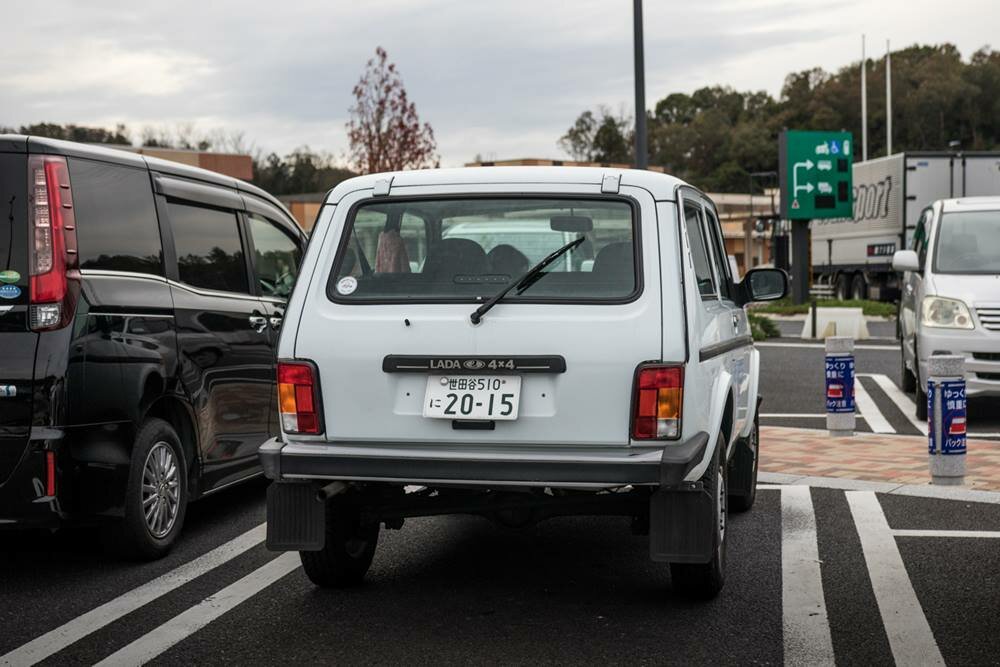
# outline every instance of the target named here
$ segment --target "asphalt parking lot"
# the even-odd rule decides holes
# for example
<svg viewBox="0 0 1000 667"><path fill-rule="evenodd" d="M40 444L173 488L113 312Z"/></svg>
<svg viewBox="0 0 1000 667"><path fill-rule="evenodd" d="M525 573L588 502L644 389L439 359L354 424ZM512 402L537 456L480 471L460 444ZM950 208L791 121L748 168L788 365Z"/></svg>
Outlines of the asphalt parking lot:
<svg viewBox="0 0 1000 667"><path fill-rule="evenodd" d="M526 530L503 529L476 517L410 519L401 531L385 531L366 585L341 592L315 589L298 566L297 556L272 554L263 547L263 483L224 493L192 506L185 537L168 559L138 565L117 560L84 531L27 540L3 537L0 561L5 583L0 618L0 664L103 664L296 663L543 663L560 662L770 664L782 663L901 664L918 657L918 664L998 664L1000 654L1000 505L804 487L762 487L754 510L731 519L727 586L716 600L702 604L674 596L667 567L648 561L646 539L631 536L627 521L602 518L556 519Z"/></svg>

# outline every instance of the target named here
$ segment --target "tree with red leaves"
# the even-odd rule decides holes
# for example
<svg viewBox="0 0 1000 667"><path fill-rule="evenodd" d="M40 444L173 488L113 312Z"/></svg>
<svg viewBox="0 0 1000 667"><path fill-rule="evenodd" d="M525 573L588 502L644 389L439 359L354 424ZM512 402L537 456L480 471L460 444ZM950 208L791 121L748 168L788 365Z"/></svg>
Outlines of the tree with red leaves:
<svg viewBox="0 0 1000 667"><path fill-rule="evenodd" d="M351 156L358 171L369 173L423 168L437 166L436 143L431 126L427 123L421 124L414 103L409 100L396 66L387 60L387 52L378 46L375 58L370 59L361 78L352 91L356 101L349 111L352 119L346 124Z"/></svg>

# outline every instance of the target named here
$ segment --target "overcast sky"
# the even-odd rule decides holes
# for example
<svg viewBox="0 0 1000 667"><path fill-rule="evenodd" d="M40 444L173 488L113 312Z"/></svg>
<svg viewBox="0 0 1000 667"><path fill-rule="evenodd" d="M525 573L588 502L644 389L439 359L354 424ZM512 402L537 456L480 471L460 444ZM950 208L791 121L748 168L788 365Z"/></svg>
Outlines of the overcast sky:
<svg viewBox="0 0 1000 667"><path fill-rule="evenodd" d="M4 2L5 27L0 46L0 127L43 121L110 126L120 121L135 129L192 122L201 130L241 130L261 149L283 153L302 145L340 155L346 152L345 124L353 85L378 44L386 48L422 118L434 126L443 166L461 165L479 153L490 158L562 157L555 142L583 109L603 104L632 113L632 3L628 0L391 0L244 2L173 0L169 2ZM832 71L860 57L860 33L868 34L869 54L883 56L887 37L896 48L917 43L954 42L965 56L997 39L1000 11L995 0L683 0L645 0L645 19L648 107L668 93L717 84L778 93L787 72L819 66Z"/></svg>

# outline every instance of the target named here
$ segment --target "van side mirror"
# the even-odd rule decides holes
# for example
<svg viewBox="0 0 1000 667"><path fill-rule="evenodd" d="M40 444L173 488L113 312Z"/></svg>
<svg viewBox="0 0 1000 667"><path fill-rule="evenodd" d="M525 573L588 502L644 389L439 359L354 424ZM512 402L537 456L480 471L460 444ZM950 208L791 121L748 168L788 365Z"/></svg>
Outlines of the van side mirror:
<svg viewBox="0 0 1000 667"><path fill-rule="evenodd" d="M919 258L916 252L912 250L899 250L894 253L892 261L892 267L895 271L902 272L912 271L913 272L918 272L921 270Z"/></svg>
<svg viewBox="0 0 1000 667"><path fill-rule="evenodd" d="M782 269L768 268L756 268L748 271L744 278L738 286L740 305L752 302L777 300L782 298L787 294L789 281L787 274Z"/></svg>

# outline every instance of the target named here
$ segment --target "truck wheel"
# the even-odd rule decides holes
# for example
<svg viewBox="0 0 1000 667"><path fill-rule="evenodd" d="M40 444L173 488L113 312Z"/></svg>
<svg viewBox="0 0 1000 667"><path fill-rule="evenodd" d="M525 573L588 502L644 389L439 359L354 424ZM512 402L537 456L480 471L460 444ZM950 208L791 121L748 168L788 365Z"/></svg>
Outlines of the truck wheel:
<svg viewBox="0 0 1000 667"><path fill-rule="evenodd" d="M300 556L304 571L315 585L326 588L342 588L360 584L368 570L374 557L380 530L380 523L361 524L361 506L357 501L357 497L337 496L330 501L326 510L326 528L324 549L317 551L301 551Z"/></svg>
<svg viewBox="0 0 1000 667"><path fill-rule="evenodd" d="M851 298L855 300L862 300L867 298L867 283L862 273L856 273L851 282Z"/></svg>
<svg viewBox="0 0 1000 667"><path fill-rule="evenodd" d="M901 368L901 388L903 392L908 393L915 391L917 383L914 373L910 371L906 364L905 351L905 342L901 340L901 354L900 358Z"/></svg>
<svg viewBox="0 0 1000 667"><path fill-rule="evenodd" d="M128 556L148 560L157 559L167 554L181 531L186 511L188 485L186 476L187 466L180 440L172 426L164 420L152 418L143 423L137 432L131 456L130 470L125 494L124 519L115 532L115 546Z"/></svg>
<svg viewBox="0 0 1000 667"><path fill-rule="evenodd" d="M759 462L759 418L755 416L753 427L744 442L738 443L730 465L729 478L729 487L731 492L728 498L728 507L730 511L741 513L751 509L755 501Z"/></svg>
<svg viewBox="0 0 1000 667"><path fill-rule="evenodd" d="M837 276L834 283L835 287L834 295L837 300L848 300L851 286L851 280L849 275L842 274Z"/></svg>
<svg viewBox="0 0 1000 667"><path fill-rule="evenodd" d="M720 437L709 469L701 481L712 495L713 521L713 555L708 563L670 563L671 580L674 590L686 596L699 599L713 599L723 587L725 575L726 543L728 515L727 508L727 479L724 455L724 443Z"/></svg>

